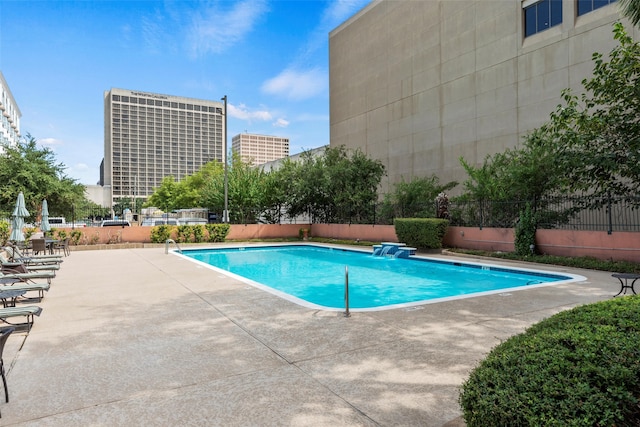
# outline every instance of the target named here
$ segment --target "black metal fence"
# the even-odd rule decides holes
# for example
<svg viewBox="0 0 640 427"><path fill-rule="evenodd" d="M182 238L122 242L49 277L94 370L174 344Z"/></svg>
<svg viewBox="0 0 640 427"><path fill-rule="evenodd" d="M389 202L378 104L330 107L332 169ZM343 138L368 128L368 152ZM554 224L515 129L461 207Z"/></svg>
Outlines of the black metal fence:
<svg viewBox="0 0 640 427"><path fill-rule="evenodd" d="M618 198L597 198L586 196L584 197L557 197L526 201L502 201L451 199L448 208L448 218L453 226L510 228L515 226L521 213L528 203L535 215L539 229L564 229L614 232L615 231L640 231L640 197ZM437 207L434 201L425 203L414 203L406 205L394 205L387 203L378 203L356 208L352 206L327 208L326 210L317 210L299 218L288 218L284 213L276 219L282 223L299 222L357 224L393 224L393 219L401 217L435 217ZM98 226L102 220L113 219L109 207L86 209L75 209L64 214L67 224Z"/></svg>
<svg viewBox="0 0 640 427"><path fill-rule="evenodd" d="M477 227L515 227L520 214L529 204L536 218L538 229L558 229L600 231L640 231L640 198L597 198L587 197L557 197L526 201L499 202L483 200L477 201L452 201L449 208L451 225Z"/></svg>

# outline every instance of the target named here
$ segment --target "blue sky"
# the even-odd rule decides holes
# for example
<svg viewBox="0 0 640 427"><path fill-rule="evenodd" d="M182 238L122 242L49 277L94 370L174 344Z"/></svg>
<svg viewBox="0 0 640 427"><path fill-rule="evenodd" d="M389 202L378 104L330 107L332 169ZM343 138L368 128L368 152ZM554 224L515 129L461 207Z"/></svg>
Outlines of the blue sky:
<svg viewBox="0 0 640 427"><path fill-rule="evenodd" d="M130 89L203 99L218 100L228 95L228 139L242 131L289 137L291 154L329 144L328 33L368 4L369 0L320 1L316 0L170 1L58 1L0 0L0 68L22 113L21 130L23 135L30 134L55 152L57 160L66 165L66 174L84 184L95 184L99 178L99 165L103 157L104 91L113 88Z"/></svg>

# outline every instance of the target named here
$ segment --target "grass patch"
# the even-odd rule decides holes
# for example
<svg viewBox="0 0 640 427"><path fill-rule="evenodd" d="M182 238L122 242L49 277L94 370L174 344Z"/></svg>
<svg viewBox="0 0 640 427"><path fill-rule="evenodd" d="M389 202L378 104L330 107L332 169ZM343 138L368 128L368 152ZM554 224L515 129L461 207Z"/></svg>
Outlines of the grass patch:
<svg viewBox="0 0 640 427"><path fill-rule="evenodd" d="M580 268L595 270L628 273L633 273L640 274L640 263L626 261L602 260L591 257L564 257L548 255L528 255L522 256L509 252L498 252L475 250L467 250L455 248L448 248L450 252L480 256L520 261Z"/></svg>

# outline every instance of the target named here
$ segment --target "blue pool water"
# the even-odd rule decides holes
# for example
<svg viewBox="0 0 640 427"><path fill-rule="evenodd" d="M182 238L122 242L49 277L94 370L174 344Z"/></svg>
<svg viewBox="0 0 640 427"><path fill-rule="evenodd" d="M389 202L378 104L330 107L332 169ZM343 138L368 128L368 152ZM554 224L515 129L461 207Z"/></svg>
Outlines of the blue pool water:
<svg viewBox="0 0 640 427"><path fill-rule="evenodd" d="M344 309L345 267L348 267L349 293L349 306L353 309L378 309L414 305L475 294L502 292L516 288L529 287L584 279L579 276L530 270L517 270L494 266L414 257L407 259L374 256L369 252L365 252L309 245L286 245L282 246L247 247L197 250L183 250L182 255L232 274L253 285L287 298L306 306L327 309Z"/></svg>

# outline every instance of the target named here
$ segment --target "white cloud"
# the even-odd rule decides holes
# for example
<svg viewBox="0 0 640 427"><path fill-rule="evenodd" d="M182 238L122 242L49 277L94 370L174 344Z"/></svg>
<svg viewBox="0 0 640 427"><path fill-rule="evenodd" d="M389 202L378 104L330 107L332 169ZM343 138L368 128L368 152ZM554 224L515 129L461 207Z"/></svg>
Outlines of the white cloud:
<svg viewBox="0 0 640 427"><path fill-rule="evenodd" d="M263 14L268 11L267 2L263 0L246 0L232 3L232 7L227 10L220 10L218 4L230 4L225 2L214 3L205 10L194 12L188 30L188 38L192 55L196 57L211 53L219 53L224 51L241 40L251 31Z"/></svg>
<svg viewBox="0 0 640 427"><path fill-rule="evenodd" d="M284 128L289 126L290 122L283 118L278 118L273 124L274 127L277 127Z"/></svg>
<svg viewBox="0 0 640 427"><path fill-rule="evenodd" d="M41 138L43 139L38 139L38 144L39 142L42 146L53 147L62 145L62 141L59 140L54 138Z"/></svg>
<svg viewBox="0 0 640 427"><path fill-rule="evenodd" d="M237 107L229 103L227 106L229 116L242 120L248 121L250 122L254 120L263 121L269 121L273 119L272 114L268 111L264 110L250 111L245 104L241 104L237 106Z"/></svg>
<svg viewBox="0 0 640 427"><path fill-rule="evenodd" d="M85 171L90 169L88 165L84 163L78 163L74 166L74 170L81 171Z"/></svg>
<svg viewBox="0 0 640 427"><path fill-rule="evenodd" d="M302 71L291 69L286 69L277 76L265 82L262 86L262 91L268 94L280 96L293 100L299 100L311 98L328 90L327 78L326 74L317 68L309 70Z"/></svg>

